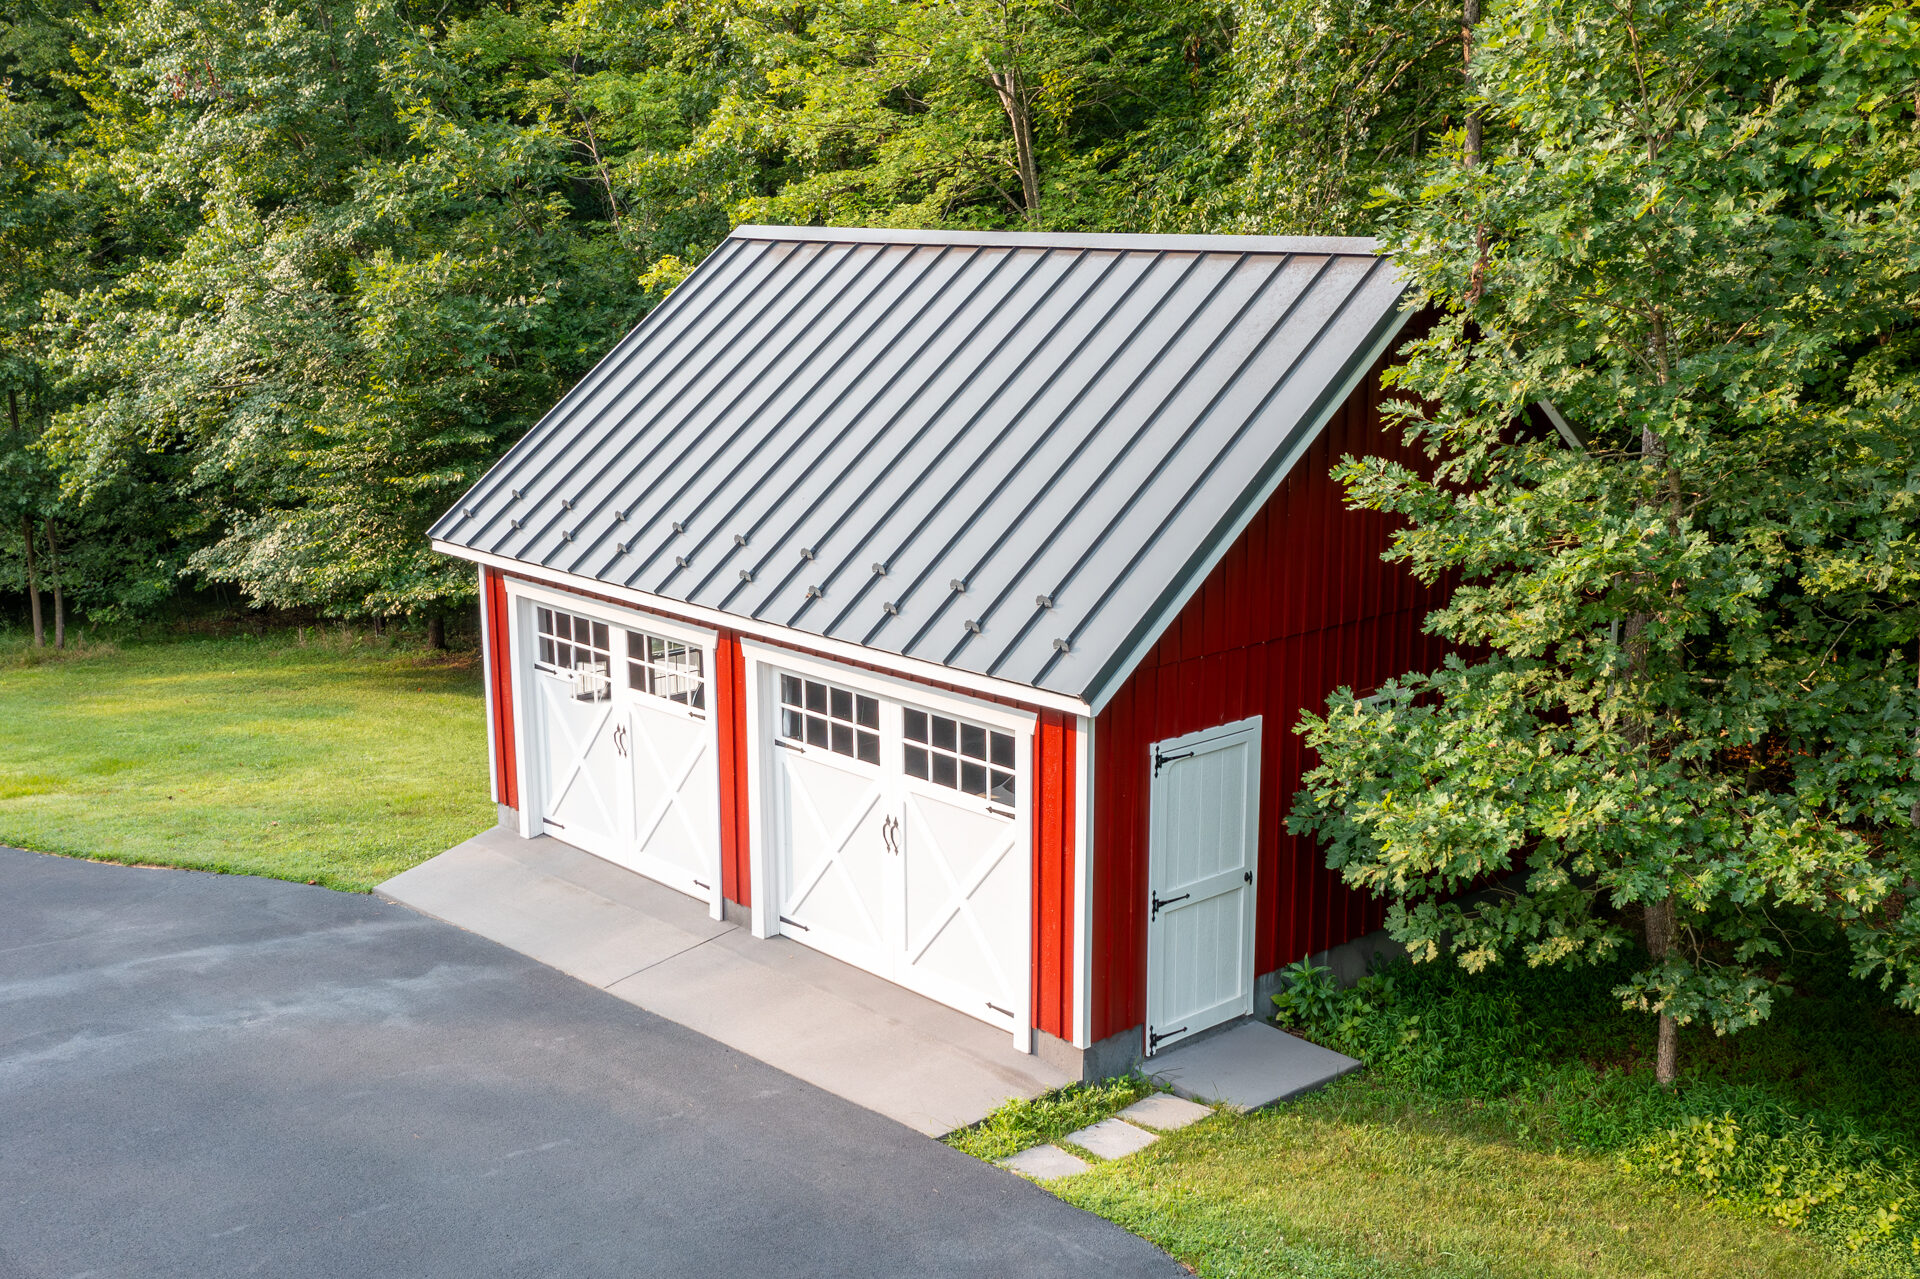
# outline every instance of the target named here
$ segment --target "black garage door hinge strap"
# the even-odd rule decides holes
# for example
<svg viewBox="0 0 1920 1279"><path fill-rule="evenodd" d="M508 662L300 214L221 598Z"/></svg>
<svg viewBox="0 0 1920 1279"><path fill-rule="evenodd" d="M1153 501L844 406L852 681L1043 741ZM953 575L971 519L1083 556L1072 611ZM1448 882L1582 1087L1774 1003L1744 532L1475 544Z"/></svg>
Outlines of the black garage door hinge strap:
<svg viewBox="0 0 1920 1279"><path fill-rule="evenodd" d="M782 924L797 928L803 931L810 931L809 927L782 915L776 916Z"/></svg>
<svg viewBox="0 0 1920 1279"><path fill-rule="evenodd" d="M1150 1051L1157 1048L1161 1041L1186 1033L1187 1027L1183 1026L1174 1030L1165 1032L1149 1031Z"/></svg>
<svg viewBox="0 0 1920 1279"><path fill-rule="evenodd" d="M1192 757L1197 753L1193 751L1187 751L1179 754L1161 754L1156 752L1154 758L1154 776L1158 776L1162 768L1167 764Z"/></svg>

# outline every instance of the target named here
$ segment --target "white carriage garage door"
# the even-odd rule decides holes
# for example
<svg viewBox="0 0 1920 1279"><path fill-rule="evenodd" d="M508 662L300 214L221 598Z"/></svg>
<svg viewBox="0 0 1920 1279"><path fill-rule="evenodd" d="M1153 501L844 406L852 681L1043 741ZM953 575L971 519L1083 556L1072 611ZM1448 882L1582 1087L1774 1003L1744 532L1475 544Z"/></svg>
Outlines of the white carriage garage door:
<svg viewBox="0 0 1920 1279"><path fill-rule="evenodd" d="M1030 878L1028 784L1031 726L1017 716L952 703L832 670L761 667L761 727L771 774L764 794L778 932L1009 1031L1025 1047L1029 1024Z"/></svg>
<svg viewBox="0 0 1920 1279"><path fill-rule="evenodd" d="M718 753L708 683L712 663L709 643L686 633L670 634L649 620L602 615L586 607L536 597L523 604L530 673L529 706L535 735L536 829L717 906L719 900Z"/></svg>

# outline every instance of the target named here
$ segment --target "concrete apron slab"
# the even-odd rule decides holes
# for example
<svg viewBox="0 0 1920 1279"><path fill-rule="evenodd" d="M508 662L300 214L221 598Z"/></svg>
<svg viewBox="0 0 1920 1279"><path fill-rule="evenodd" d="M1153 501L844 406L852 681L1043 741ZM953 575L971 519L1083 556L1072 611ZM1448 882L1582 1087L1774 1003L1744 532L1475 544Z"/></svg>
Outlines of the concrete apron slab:
<svg viewBox="0 0 1920 1279"><path fill-rule="evenodd" d="M932 1137L975 1122L1012 1097L1030 1097L1068 1082L1066 1075L1014 1050L1005 1032L783 938L756 940L745 928L711 919L704 904L598 858L545 837L528 840L496 827L384 883L378 892L389 899L487 938Z"/></svg>
<svg viewBox="0 0 1920 1279"><path fill-rule="evenodd" d="M1246 1022L1164 1051L1149 1059L1144 1069L1152 1077L1166 1083L1180 1096L1251 1110L1310 1092L1362 1067L1360 1062L1262 1023Z"/></svg>

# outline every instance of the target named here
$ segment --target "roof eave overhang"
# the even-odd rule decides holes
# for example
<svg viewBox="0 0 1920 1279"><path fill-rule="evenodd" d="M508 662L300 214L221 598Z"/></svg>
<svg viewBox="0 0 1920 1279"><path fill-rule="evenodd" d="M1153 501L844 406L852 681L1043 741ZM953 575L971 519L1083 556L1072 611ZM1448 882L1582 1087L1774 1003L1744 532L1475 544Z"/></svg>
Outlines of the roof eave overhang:
<svg viewBox="0 0 1920 1279"><path fill-rule="evenodd" d="M432 537L428 544L440 553L564 589L603 596L692 623L721 628L829 657L874 667L921 682L932 682L1040 708L1082 716L1092 715L1087 702L1073 696L802 631L482 551Z"/></svg>
<svg viewBox="0 0 1920 1279"><path fill-rule="evenodd" d="M1367 375L1398 338L1414 312L1397 305L1387 312L1356 360L1330 394L1321 401L1303 429L1297 430L1273 467L1194 560L1173 590L1162 597L1162 605L1149 615L1112 662L1091 683L1085 697L1094 717L1112 700L1257 515L1264 508L1332 418L1346 404Z"/></svg>

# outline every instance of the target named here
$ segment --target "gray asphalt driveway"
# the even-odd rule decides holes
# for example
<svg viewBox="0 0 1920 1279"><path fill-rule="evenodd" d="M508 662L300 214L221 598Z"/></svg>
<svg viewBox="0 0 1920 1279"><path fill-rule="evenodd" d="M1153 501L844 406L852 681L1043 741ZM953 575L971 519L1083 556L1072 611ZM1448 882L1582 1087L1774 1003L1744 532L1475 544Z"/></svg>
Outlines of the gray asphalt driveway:
<svg viewBox="0 0 1920 1279"><path fill-rule="evenodd" d="M0 1279L129 1276L710 1276L1175 1276L1184 1270L1149 1245L1018 1180L493 944L376 899L271 881L84 863L0 849Z"/></svg>

